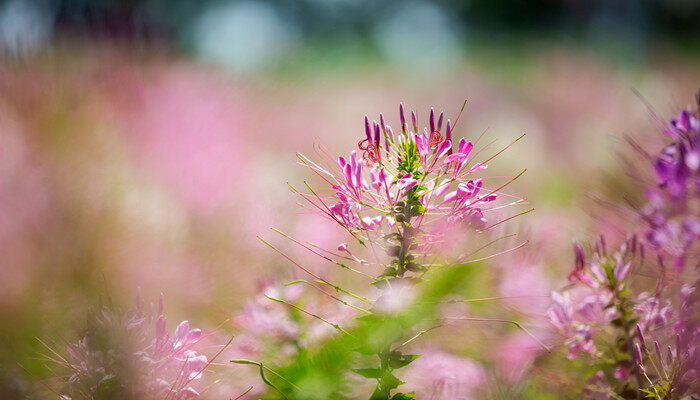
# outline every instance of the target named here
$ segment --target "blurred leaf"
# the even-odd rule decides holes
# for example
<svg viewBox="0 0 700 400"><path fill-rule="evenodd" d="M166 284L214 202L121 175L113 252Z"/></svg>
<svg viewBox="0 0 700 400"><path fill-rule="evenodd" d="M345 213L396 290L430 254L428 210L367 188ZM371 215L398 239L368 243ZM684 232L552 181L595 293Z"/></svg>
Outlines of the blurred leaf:
<svg viewBox="0 0 700 400"><path fill-rule="evenodd" d="M377 368L364 368L362 369L352 369L352 371L367 378L373 378L377 379L381 377L381 370Z"/></svg>
<svg viewBox="0 0 700 400"><path fill-rule="evenodd" d="M398 369L406 366L416 359L420 357L420 355L404 355L399 352L395 351L390 353L389 358L389 364L391 368Z"/></svg>

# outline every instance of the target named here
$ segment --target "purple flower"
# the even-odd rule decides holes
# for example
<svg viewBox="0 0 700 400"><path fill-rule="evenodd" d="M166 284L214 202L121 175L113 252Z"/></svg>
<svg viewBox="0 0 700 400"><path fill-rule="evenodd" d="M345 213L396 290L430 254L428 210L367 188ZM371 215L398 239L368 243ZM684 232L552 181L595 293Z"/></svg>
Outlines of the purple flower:
<svg viewBox="0 0 700 400"><path fill-rule="evenodd" d="M677 270L683 270L688 255L700 236L700 210L695 199L700 191L700 111L682 110L678 117L671 120L664 132L674 139L674 142L665 147L656 157L653 165L658 184L656 188L647 191L648 203L642 210L642 214L649 226L643 237L660 256L670 256Z"/></svg>
<svg viewBox="0 0 700 400"><path fill-rule="evenodd" d="M674 314L673 307L668 299L663 305L658 296L650 296L645 291L638 296L637 303L634 308L635 312L640 316L639 324L642 329L647 330L656 329L664 327L670 320L674 318Z"/></svg>
<svg viewBox="0 0 700 400"><path fill-rule="evenodd" d="M618 260L617 264L614 270L614 276L616 280L616 281L620 282L624 280L627 275L629 271L631 266L631 262L628 262L624 263L620 260Z"/></svg>
<svg viewBox="0 0 700 400"><path fill-rule="evenodd" d="M548 313L549 318L553 325L562 331L568 331L570 326L573 321L573 306L572 308L570 297L568 293L561 294L557 292L552 292L552 306Z"/></svg>
<svg viewBox="0 0 700 400"><path fill-rule="evenodd" d="M643 370L644 370L642 352L640 348L639 344L635 344L634 347L635 356L635 360L638 366Z"/></svg>

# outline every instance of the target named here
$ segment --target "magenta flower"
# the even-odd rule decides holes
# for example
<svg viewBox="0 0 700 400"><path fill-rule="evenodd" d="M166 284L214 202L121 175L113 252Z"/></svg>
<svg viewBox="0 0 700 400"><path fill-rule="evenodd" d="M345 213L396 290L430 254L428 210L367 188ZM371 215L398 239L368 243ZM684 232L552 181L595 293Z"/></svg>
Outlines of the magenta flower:
<svg viewBox="0 0 700 400"><path fill-rule="evenodd" d="M458 175L463 167L468 161L468 159L474 147L472 142L467 142L463 137L459 143L458 150L450 155L444 159L443 163L447 165L454 164L454 175Z"/></svg>
<svg viewBox="0 0 700 400"><path fill-rule="evenodd" d="M418 184L418 180L414 179L410 173L404 175L399 179L397 180L396 185L399 190L400 194L406 192L414 187Z"/></svg>
<svg viewBox="0 0 700 400"><path fill-rule="evenodd" d="M314 188L305 181L306 191L291 188L304 199L307 208L336 223L350 234L363 254L361 258L352 253L345 242L332 251L282 235L329 262L369 280L380 293L376 296L366 296L348 291L323 274L310 270L264 240L266 244L284 255L307 275L314 277L313 281L294 281L309 285L344 307L365 313L369 319L358 319L359 325L377 319L388 321L411 311L420 291L415 287L431 269L437 266L472 262L485 254L473 256L493 243L490 233L498 225L523 213L507 218L500 217L511 206L522 203L522 199L508 194L503 189L523 173L500 185L493 185L493 177L478 177L475 173L486 168L487 163L505 149L480 162L474 161L480 152L473 153L474 144L461 140L457 153L453 153L452 126L447 120L448 133L444 138L441 132L445 116L441 113L436 119L435 111L431 109L427 128L419 128L415 111L411 112L411 127L406 121L403 106L400 107L401 132L395 135L381 114L378 123L364 117L364 138L357 144L362 156L356 151L351 152L349 158L331 156L321 145L319 153L326 158L326 163L316 162L299 154L298 158L333 190L331 194ZM473 388L482 384L483 376L478 366L455 357L440 354L433 358L426 357L424 362L431 362L426 371L417 373L425 378L420 386L418 398L433 399L471 399ZM388 337L379 331L377 339L382 348L375 350L376 344L367 345L379 359L379 366L353 369L357 374L377 381L372 398L410 398L410 394L392 392L402 383L393 372L413 363L416 356L405 354L401 347L413 340L393 333ZM335 334L354 335L344 329L350 321L344 320L344 326L334 322L339 313L329 317L318 311L315 303L290 302L272 299L325 323L324 329ZM461 246L460 240L464 240L466 231L474 235L468 246ZM307 343L309 336L303 336L296 343ZM448 255L450 246L460 252ZM450 264L439 261L446 256Z"/></svg>
<svg viewBox="0 0 700 400"><path fill-rule="evenodd" d="M620 366L617 366L615 370L613 374L613 375L617 380L622 381L626 380L628 378L629 374L629 373L628 369Z"/></svg>
<svg viewBox="0 0 700 400"><path fill-rule="evenodd" d="M677 118L672 119L663 132L675 140L660 152L654 162L654 171L658 182L657 187L647 190L648 203L642 208L642 215L649 226L644 235L647 242L659 255L671 257L674 265L679 272L684 268L687 258L697 255L697 243L700 236L700 208L696 200L700 189L700 96L698 96L698 104L695 110L683 110Z"/></svg>
<svg viewBox="0 0 700 400"><path fill-rule="evenodd" d="M302 162L330 184L335 192L333 196L299 193L310 204L310 209L335 222L347 230L360 242L381 242L391 238L404 237L403 243L410 246L411 250L421 252L408 262L415 273L419 271L417 259L431 251L444 248L443 244L454 230L461 229L482 230L507 207L519 202L518 198L498 196L498 192L503 188L487 188L489 178L473 178L473 174L486 167L485 162L474 163L474 144L462 139L456 152L452 153L452 140L443 138L441 132L444 116L436 116L433 109L428 128L418 130L416 112L411 113L412 129L405 122L403 106L400 106L402 132L395 136L382 115L379 123L364 119L364 137L357 146L363 152L362 161L356 150L351 152L349 158L338 157L336 166L326 167L300 155ZM382 258L375 254L370 264L383 264ZM405 273L402 265L396 272L398 277ZM491 226L499 224L497 219Z"/></svg>

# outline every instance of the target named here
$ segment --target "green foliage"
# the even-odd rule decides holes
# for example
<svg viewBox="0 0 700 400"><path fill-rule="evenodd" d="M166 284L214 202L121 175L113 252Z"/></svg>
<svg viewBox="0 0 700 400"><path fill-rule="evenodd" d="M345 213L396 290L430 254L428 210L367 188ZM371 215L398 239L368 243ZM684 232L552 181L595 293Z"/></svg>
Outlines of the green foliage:
<svg viewBox="0 0 700 400"><path fill-rule="evenodd" d="M391 397L391 400L410 400L414 399L414 393L412 392L410 393L398 393Z"/></svg>
<svg viewBox="0 0 700 400"><path fill-rule="evenodd" d="M420 161L420 157L417 146L413 138L410 138L401 144L402 156L400 162L399 160L398 170L407 173L412 173L415 180L416 179L420 179L420 176L415 176L420 172L416 172L421 168Z"/></svg>
<svg viewBox="0 0 700 400"><path fill-rule="evenodd" d="M265 378L280 391L272 390L265 395L265 399L347 399L350 392L348 385L349 374L356 374L378 382L370 399L394 400L413 399L413 393L390 393L404 384L396 375L395 371L405 367L421 356L417 354L403 354L403 345L421 331L434 326L438 302L448 296L461 292L463 286L481 267L477 264L471 264L431 271L431 278L415 289L419 291L416 301L397 314L371 313L355 318L353 327L345 327L347 334L339 333L313 348L302 348L294 359L280 365L264 365L275 373L265 372Z"/></svg>

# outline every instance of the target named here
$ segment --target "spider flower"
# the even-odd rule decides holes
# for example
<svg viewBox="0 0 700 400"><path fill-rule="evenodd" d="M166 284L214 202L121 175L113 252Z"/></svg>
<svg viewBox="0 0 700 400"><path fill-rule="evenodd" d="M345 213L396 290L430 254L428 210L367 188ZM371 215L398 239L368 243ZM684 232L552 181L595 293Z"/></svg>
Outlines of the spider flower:
<svg viewBox="0 0 700 400"><path fill-rule="evenodd" d="M586 260L583 247L577 243L574 246L574 268L568 277L573 286L566 292L552 292L552 305L548 313L550 321L555 328L567 341L569 358L576 358L580 351L591 354L597 354L594 339L598 332L593 327L607 324L612 321L630 318L636 312L635 318L645 320L654 318L653 313L658 312L657 309L646 311L628 297L629 278L633 265L640 265L643 261L641 255L643 247L639 245L636 236L631 236L614 255L607 255L605 241L602 236L596 243L596 249L590 260ZM572 301L570 291L577 295L576 302Z"/></svg>
<svg viewBox="0 0 700 400"><path fill-rule="evenodd" d="M700 389L700 356L697 345L700 332L698 317L696 312L692 311L698 300L697 296L693 296L694 287L684 283L680 290L681 301L680 308L681 317L674 327L677 333L673 338L664 330L649 331L645 334L644 329L637 325L637 342L634 346L634 359L646 378L642 386L645 392L652 394L651 398L692 398ZM666 351L661 351L664 343ZM661 344L654 339L662 340Z"/></svg>
<svg viewBox="0 0 700 400"><path fill-rule="evenodd" d="M471 256L498 240L491 240L491 233L496 226L523 213L504 219L501 214L522 200L501 190L523 173L500 186L492 185L495 177L477 176L502 150L489 158L477 161L481 151L473 151L476 144L461 138L455 147L452 134L456 124L447 121L445 135L441 132L445 115L431 109L427 127L419 128L416 113L411 111L409 126L402 104L399 108L401 128L396 134L381 114L378 123L365 116L363 138L348 156L335 157L319 145L320 163L299 154L298 158L327 184L327 191L316 191L305 181L309 194L292 187L305 201L309 209L336 223L354 239L356 243L341 243L332 252L308 242L303 243L276 231L307 250L344 269L370 279L372 293L356 294L306 268L264 240L267 244L315 279L314 283L303 281L338 303L367 315L367 319L357 319L362 323L390 320L411 310L418 303L419 285L430 268L482 259ZM372 399L411 398L409 394L390 393L403 383L392 373L416 360L416 355L403 354L403 345L418 337L414 321L398 332L380 340L382 348L371 352L380 359L379 365L352 370L366 378L377 379ZM420 398L451 399L472 397L470 388L484 381L479 368L445 354L424 360L431 363L426 370L436 373L424 383ZM288 306L325 323L337 332L349 334L344 328L351 321L344 321L341 328L337 318L328 318L311 304L298 301ZM473 252L450 254L449 248Z"/></svg>
<svg viewBox="0 0 700 400"><path fill-rule="evenodd" d="M663 256L670 256L673 260L675 268L682 271L687 259L698 255L696 245L700 236L700 175L700 92L696 98L698 103L696 110L687 109L682 111L678 117L671 120L664 132L674 140L657 155L654 161L654 170L658 185L647 191L648 203L642 208L642 214L648 225L645 237L651 248Z"/></svg>
<svg viewBox="0 0 700 400"><path fill-rule="evenodd" d="M419 129L415 112L411 112L411 127L406 121L402 104L400 110L401 131L396 136L381 114L378 123L366 116L364 120L364 137L348 157L341 156L335 159L322 148L327 163L317 163L300 155L301 161L329 184L333 191L333 195L306 194L299 192L308 202L312 210L337 223L365 246L376 246L386 251L373 254L376 262L361 262L383 265L384 271L378 278L390 277L397 278L424 272L427 267L421 260L445 248L453 239L452 232L470 229L485 238L485 232L503 221L501 214L506 207L521 202L518 198L500 192L508 183L497 188L488 188L491 177L476 177L476 172L486 169L491 158L479 162L475 160L482 151L474 151L475 144L463 138L455 145L452 140L453 125L448 120L446 136L441 133L445 116L442 112L436 117L432 108L427 127ZM379 253L387 253L393 260L389 264L379 259Z"/></svg>

